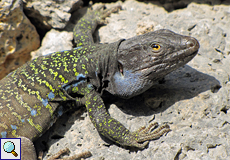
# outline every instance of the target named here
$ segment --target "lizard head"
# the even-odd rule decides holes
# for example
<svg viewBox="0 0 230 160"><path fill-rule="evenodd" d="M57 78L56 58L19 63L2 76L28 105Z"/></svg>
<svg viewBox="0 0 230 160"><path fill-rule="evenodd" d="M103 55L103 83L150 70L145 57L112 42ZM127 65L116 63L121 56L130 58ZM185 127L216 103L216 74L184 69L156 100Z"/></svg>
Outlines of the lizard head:
<svg viewBox="0 0 230 160"><path fill-rule="evenodd" d="M177 34L169 30L162 29L154 32L150 32L146 34L138 36L125 40L121 42L118 48L117 63L117 69L114 74L110 81L110 92L118 96L125 98L130 98L137 95L142 93L151 87L155 83L169 73L178 68L184 65L190 61L197 53L199 48L199 42L194 38Z"/></svg>

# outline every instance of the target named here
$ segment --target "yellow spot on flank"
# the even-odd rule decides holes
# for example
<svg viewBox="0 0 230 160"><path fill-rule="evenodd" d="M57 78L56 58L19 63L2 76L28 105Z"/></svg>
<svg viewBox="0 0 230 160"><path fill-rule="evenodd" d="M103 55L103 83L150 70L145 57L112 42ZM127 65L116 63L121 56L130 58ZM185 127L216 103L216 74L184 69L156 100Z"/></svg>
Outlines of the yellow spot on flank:
<svg viewBox="0 0 230 160"><path fill-rule="evenodd" d="M46 61L44 61L42 62L46 65L48 65L50 64Z"/></svg>
<svg viewBox="0 0 230 160"><path fill-rule="evenodd" d="M39 83L41 86L42 83L46 85L50 90L54 92L56 90L51 86L53 85L48 84L50 83L45 80L43 80L38 77L36 77L36 79Z"/></svg>
<svg viewBox="0 0 230 160"><path fill-rule="evenodd" d="M85 56L85 60L88 62L89 61L88 57Z"/></svg>
<svg viewBox="0 0 230 160"><path fill-rule="evenodd" d="M42 132L42 128L39 124L35 124L34 125L33 120L30 116L27 120L31 126L35 127L39 132Z"/></svg>
<svg viewBox="0 0 230 160"><path fill-rule="evenodd" d="M56 53L56 55L60 57L62 55L60 53Z"/></svg>
<svg viewBox="0 0 230 160"><path fill-rule="evenodd" d="M34 95L36 92L30 89L27 89L27 90L29 94L30 95Z"/></svg>
<svg viewBox="0 0 230 160"><path fill-rule="evenodd" d="M58 75L58 72L54 72L54 70L50 68L49 71L52 75L54 75L53 81L54 80L55 80Z"/></svg>
<svg viewBox="0 0 230 160"><path fill-rule="evenodd" d="M66 62L63 62L63 64L64 68L65 66L64 71L69 72L69 70L67 68L68 66Z"/></svg>
<svg viewBox="0 0 230 160"><path fill-rule="evenodd" d="M24 103L21 97L21 95L20 97L18 92L14 92L15 96L15 98L16 98L18 103L22 106L24 107L29 111L31 111L31 109L28 105L27 103Z"/></svg>
<svg viewBox="0 0 230 160"><path fill-rule="evenodd" d="M112 122L112 119L110 119L109 118L108 123Z"/></svg>
<svg viewBox="0 0 230 160"><path fill-rule="evenodd" d="M27 73L29 72L23 71L20 73L23 75L25 75L25 77L29 77L30 75Z"/></svg>
<svg viewBox="0 0 230 160"><path fill-rule="evenodd" d="M37 109L37 114L40 115L41 115L41 111L40 113L42 107L37 105L38 104L35 104L34 108Z"/></svg>
<svg viewBox="0 0 230 160"><path fill-rule="evenodd" d="M62 95L59 96L64 100L62 101L66 101L67 99L67 97Z"/></svg>
<svg viewBox="0 0 230 160"><path fill-rule="evenodd" d="M40 96L40 92L38 91L36 91L37 99L41 101L42 101L42 98Z"/></svg>
<svg viewBox="0 0 230 160"><path fill-rule="evenodd" d="M3 127L6 131L8 128L8 126L2 122L0 123L0 127Z"/></svg>
<svg viewBox="0 0 230 160"><path fill-rule="evenodd" d="M55 89L51 86L53 85L51 85L47 82L45 82L46 86L53 92L55 92Z"/></svg>
<svg viewBox="0 0 230 160"><path fill-rule="evenodd" d="M75 93L79 91L78 87L73 87L72 90L73 93Z"/></svg>
<svg viewBox="0 0 230 160"><path fill-rule="evenodd" d="M47 67L45 65L41 65L41 69L43 70L47 70Z"/></svg>
<svg viewBox="0 0 230 160"><path fill-rule="evenodd" d="M101 105L97 107L99 108L99 109L103 107L103 105Z"/></svg>
<svg viewBox="0 0 230 160"><path fill-rule="evenodd" d="M87 107L90 103L91 105L90 101L86 101L85 107L86 106Z"/></svg>
<svg viewBox="0 0 230 160"><path fill-rule="evenodd" d="M36 68L34 63L30 63L31 70L35 70Z"/></svg>
<svg viewBox="0 0 230 160"><path fill-rule="evenodd" d="M20 115L16 112L11 112L11 114L18 118L21 123L21 115Z"/></svg>
<svg viewBox="0 0 230 160"><path fill-rule="evenodd" d="M14 137L19 137L19 135L16 135L16 130L14 130L13 129L12 134Z"/></svg>
<svg viewBox="0 0 230 160"><path fill-rule="evenodd" d="M114 134L114 131L110 129L109 130L109 134Z"/></svg>
<svg viewBox="0 0 230 160"><path fill-rule="evenodd" d="M53 111L52 107L48 104L47 103L46 108L48 108L51 115L52 116L54 111Z"/></svg>
<svg viewBox="0 0 230 160"><path fill-rule="evenodd" d="M76 69L76 68L73 69L75 73L75 76L78 76L79 74Z"/></svg>
<svg viewBox="0 0 230 160"><path fill-rule="evenodd" d="M68 83L68 80L64 80L66 79L61 75L59 75L59 77L61 80L61 82L66 83Z"/></svg>
<svg viewBox="0 0 230 160"><path fill-rule="evenodd" d="M1 98L1 99L6 100L8 98L3 95Z"/></svg>
<svg viewBox="0 0 230 160"><path fill-rule="evenodd" d="M34 72L35 71L34 73L36 74L40 73L39 72L38 68L35 68Z"/></svg>

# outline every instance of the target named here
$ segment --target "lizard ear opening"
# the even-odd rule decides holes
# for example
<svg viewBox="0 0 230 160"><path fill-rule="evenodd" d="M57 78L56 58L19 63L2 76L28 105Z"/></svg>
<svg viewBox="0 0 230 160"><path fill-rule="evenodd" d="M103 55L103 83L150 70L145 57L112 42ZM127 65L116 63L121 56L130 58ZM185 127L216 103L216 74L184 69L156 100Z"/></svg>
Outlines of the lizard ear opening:
<svg viewBox="0 0 230 160"><path fill-rule="evenodd" d="M119 61L118 63L118 69L122 76L123 76L123 66Z"/></svg>

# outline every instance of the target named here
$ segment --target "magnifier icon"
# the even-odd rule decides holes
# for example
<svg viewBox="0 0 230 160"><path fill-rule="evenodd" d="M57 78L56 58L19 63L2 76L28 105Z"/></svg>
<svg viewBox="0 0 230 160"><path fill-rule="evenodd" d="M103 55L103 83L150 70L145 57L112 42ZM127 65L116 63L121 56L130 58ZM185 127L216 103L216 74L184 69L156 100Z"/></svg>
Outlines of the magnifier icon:
<svg viewBox="0 0 230 160"><path fill-rule="evenodd" d="M8 153L12 153L16 158L18 155L14 150L15 150L15 146L13 142L9 141L8 141L4 143L3 147L4 151Z"/></svg>

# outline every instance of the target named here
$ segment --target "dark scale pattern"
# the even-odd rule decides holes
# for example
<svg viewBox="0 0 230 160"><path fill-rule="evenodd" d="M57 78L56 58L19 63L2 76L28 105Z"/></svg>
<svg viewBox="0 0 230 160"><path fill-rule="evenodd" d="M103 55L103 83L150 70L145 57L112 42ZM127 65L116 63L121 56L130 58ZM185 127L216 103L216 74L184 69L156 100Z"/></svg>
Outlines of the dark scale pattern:
<svg viewBox="0 0 230 160"><path fill-rule="evenodd" d="M154 130L151 129L159 124L155 123L151 124L147 127L143 127L135 132L131 132L127 129L119 122L110 116L107 111L101 96L105 90L115 95L125 98L129 98L142 93L167 74L185 64L195 56L199 48L199 44L197 40L191 37L180 35L168 30L161 30L154 32L109 44L94 44L92 34L98 24L103 22L104 18L113 12L121 7L116 7L109 10L102 10L90 11L80 20L74 29L74 36L77 47L71 50L52 53L45 56L39 57L29 62L0 81L0 135L2 138L11 137L26 137L28 141L33 141L47 130L55 121L64 112L72 107L85 105L89 114L90 119L100 134L123 146L130 146L144 149L149 140L160 138L165 133L170 132L169 125L163 125ZM22 146L26 151L26 142Z"/></svg>

